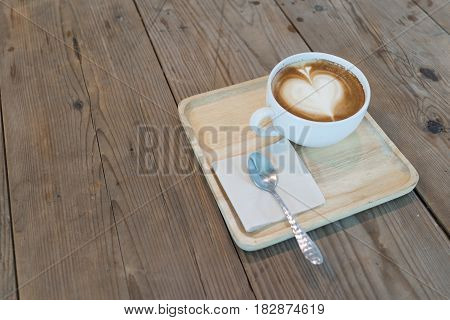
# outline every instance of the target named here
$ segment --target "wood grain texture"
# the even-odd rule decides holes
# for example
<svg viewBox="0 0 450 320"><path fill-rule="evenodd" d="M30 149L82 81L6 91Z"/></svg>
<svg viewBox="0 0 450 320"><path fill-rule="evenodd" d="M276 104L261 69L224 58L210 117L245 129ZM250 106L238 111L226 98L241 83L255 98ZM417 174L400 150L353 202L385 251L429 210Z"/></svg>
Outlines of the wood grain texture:
<svg viewBox="0 0 450 320"><path fill-rule="evenodd" d="M366 75L372 88L372 100L368 111L419 172L420 178L417 189L440 222L448 231L450 227L450 209L449 140L448 130L450 109L448 102L449 92L450 66L448 62L448 50L450 46L450 36L415 5L409 5L403 1L371 1L365 0L356 2L346 1L285 1L280 0L279 4L314 51L323 51L343 57L355 63ZM320 29L320 37L313 34Z"/></svg>
<svg viewBox="0 0 450 320"><path fill-rule="evenodd" d="M6 160L4 152L4 147L3 126L0 129L0 299L17 299L18 295L16 289L16 281L15 266L14 251L12 233L12 227L9 203L9 199L6 166ZM7 34L3 31L7 30L7 21L2 11L0 9L0 75L3 67L2 63L4 54L9 50L5 45ZM2 85L0 76L0 121L1 119L1 105L2 107L1 97Z"/></svg>
<svg viewBox="0 0 450 320"><path fill-rule="evenodd" d="M80 1L62 2L63 7L72 14L65 18L64 34L71 33L70 37L65 37L67 43L71 43L73 37L77 37L82 55L82 64L95 126L98 133L100 150L109 193L118 225L118 230L130 296L137 299L169 299L254 298L244 270L205 181L195 165L191 151L177 115L175 102L135 6L131 1L102 0L93 2ZM101 68L85 57L91 57ZM154 141L153 145L147 144L146 139Z"/></svg>
<svg viewBox="0 0 450 320"><path fill-rule="evenodd" d="M162 1L156 0L149 1L135 0L153 42L160 61L177 102L189 96L265 75L276 63L286 56L299 52L308 51L307 47L274 3L270 1L222 1L166 1L159 17L155 18L156 13Z"/></svg>
<svg viewBox="0 0 450 320"><path fill-rule="evenodd" d="M448 33L450 30L450 2L447 0L412 0L416 4L424 11L438 24ZM414 20L413 16L410 16L410 19Z"/></svg>
<svg viewBox="0 0 450 320"><path fill-rule="evenodd" d="M0 188L0 299L17 299L18 295L16 289L16 280L14 252L12 233L12 227L10 215L9 200L5 162L3 143L3 131L0 127L0 183L1 181ZM0 96L0 107L1 105L1 94ZM1 85L0 87L0 93L1 91Z"/></svg>
<svg viewBox="0 0 450 320"><path fill-rule="evenodd" d="M417 172L378 126L371 116L367 114L355 132L343 141L332 146L321 148L305 148L295 145L295 150L306 165L317 183L325 198L325 204L301 213L296 219L305 231L310 231L407 194L413 190L419 178ZM244 250L252 251L267 247L293 237L292 230L286 220L271 225L252 232L246 231L224 190L218 177L213 171L213 162L236 156L248 154L278 141L280 138L270 139L258 137L254 132L248 132L251 115L265 103L267 76L240 84L187 98L180 103L179 109L180 117L189 139L232 236L237 245ZM217 133L213 135L201 134L205 128ZM229 131L220 128L234 128L231 136ZM233 110L239 110L238 116Z"/></svg>
<svg viewBox="0 0 450 320"><path fill-rule="evenodd" d="M449 295L446 271L449 261L448 253L449 242L416 196L412 194L310 233L325 253L327 264L318 268L305 262L294 241L290 240L266 249L250 253L239 251L257 298L295 299L308 298L404 298L425 297L441 298ZM291 54L307 50L305 44L294 28L271 1L214 1L207 5L200 1L169 2L163 7L162 16L151 25L158 2L136 1L177 101L194 94L267 74L277 61Z"/></svg>
<svg viewBox="0 0 450 320"><path fill-rule="evenodd" d="M250 280L258 297L286 299L290 298L331 299L448 299L450 284L447 273L449 261L449 241L414 194L411 193L403 197L345 219L338 223L328 225L310 233L325 255L325 263L318 268L305 261L292 239L264 250L245 254L244 263L249 271Z"/></svg>
<svg viewBox="0 0 450 320"><path fill-rule="evenodd" d="M0 4L1 19L6 21L5 53L1 73L3 116L8 164L8 168L18 281L20 299L60 299L93 298L100 299L129 298L116 230L102 170L96 136L90 116L91 110L79 61L76 54L21 16L25 16L55 35L62 38L65 23L63 14L57 2L51 1L34 2L9 1L7 5Z"/></svg>

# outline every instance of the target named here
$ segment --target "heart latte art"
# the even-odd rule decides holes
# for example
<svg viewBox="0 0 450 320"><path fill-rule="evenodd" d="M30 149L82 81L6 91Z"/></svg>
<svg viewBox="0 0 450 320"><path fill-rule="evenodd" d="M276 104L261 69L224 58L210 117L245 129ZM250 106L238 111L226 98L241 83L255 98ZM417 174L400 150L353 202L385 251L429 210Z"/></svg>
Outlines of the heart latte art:
<svg viewBox="0 0 450 320"><path fill-rule="evenodd" d="M361 108L364 102L364 90L356 77L350 72L338 65L324 60L317 60L289 66L281 70L275 77L272 83L272 89L276 100L287 110L295 115L309 120L318 121L336 121L344 119L353 115Z"/></svg>

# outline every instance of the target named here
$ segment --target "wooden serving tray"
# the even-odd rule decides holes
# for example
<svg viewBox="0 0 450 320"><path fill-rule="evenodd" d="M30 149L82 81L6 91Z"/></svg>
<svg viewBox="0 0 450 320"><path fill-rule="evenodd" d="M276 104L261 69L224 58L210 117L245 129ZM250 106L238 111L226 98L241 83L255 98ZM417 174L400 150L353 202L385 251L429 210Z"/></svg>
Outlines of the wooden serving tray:
<svg viewBox="0 0 450 320"><path fill-rule="evenodd" d="M338 144L323 148L308 148L294 145L295 149L304 161L324 194L326 201L324 205L299 214L296 218L306 231L314 229L399 197L411 191L418 182L418 173L368 113L356 131ZM231 234L238 246L247 251L257 250L291 238L293 235L287 222L279 222L254 232L246 232L211 167L213 161L240 154L250 152L277 141L277 138L262 138L255 135L248 127L249 118L254 111L265 105L265 93L267 76L236 85L194 96L183 100L179 106L179 112L182 123Z"/></svg>

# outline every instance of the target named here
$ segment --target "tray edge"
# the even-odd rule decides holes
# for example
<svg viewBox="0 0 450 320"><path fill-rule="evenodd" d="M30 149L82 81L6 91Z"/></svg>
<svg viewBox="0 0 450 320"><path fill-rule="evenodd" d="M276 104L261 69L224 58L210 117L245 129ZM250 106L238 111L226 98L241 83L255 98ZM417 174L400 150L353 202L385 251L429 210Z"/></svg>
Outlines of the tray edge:
<svg viewBox="0 0 450 320"><path fill-rule="evenodd" d="M227 203L217 197L218 192L221 193L217 185L217 181L213 176L212 170L208 168L206 161L203 156L203 152L199 145L197 139L193 133L194 131L187 118L186 114L186 110L191 102L196 99L231 90L237 87L260 81L268 76L264 76L258 78L230 86L202 93L183 99L178 105L179 117L187 135L206 180L211 190L225 222L228 230L234 242L242 249L249 252L259 250L284 241L294 237L291 231L282 233L271 241L265 241L260 243L256 243L254 238L249 237L229 223L228 218L224 213L230 209ZM414 167L387 135L368 112L365 116L371 125L375 127L383 139L409 170L410 178L401 189L390 195L381 199L369 202L355 210L350 210L342 215L337 219L331 219L322 223L318 223L310 228L306 228L306 231L311 231L326 225L343 219L358 213L390 201L407 194L413 190L417 184L420 176Z"/></svg>

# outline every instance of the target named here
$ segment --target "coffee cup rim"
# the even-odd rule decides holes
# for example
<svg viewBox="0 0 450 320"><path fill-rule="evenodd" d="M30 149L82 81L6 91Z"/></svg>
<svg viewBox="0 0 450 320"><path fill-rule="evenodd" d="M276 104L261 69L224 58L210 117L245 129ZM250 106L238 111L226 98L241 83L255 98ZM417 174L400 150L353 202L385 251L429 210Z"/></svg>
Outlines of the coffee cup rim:
<svg viewBox="0 0 450 320"><path fill-rule="evenodd" d="M304 53L300 53L289 56L280 61L272 70L269 76L268 83L270 93L274 100L272 89L272 81L275 75L283 68L289 65L303 61L322 60L326 60L339 65L349 72L356 76L363 88L365 96L365 99L363 104L357 112L351 116L337 121L316 121L307 119L297 116L285 109L277 102L276 103L286 112L290 115L305 122L324 126L333 125L350 121L359 116L367 111L369 102L371 97L371 90L367 79L363 72L355 65L349 61L340 57L331 54L320 52L306 52Z"/></svg>

